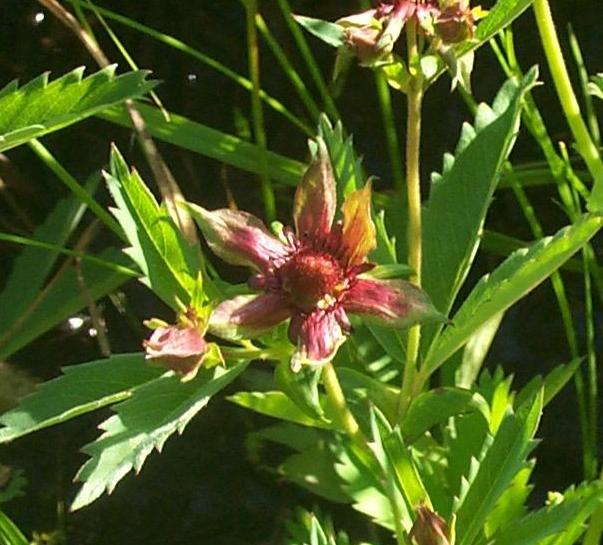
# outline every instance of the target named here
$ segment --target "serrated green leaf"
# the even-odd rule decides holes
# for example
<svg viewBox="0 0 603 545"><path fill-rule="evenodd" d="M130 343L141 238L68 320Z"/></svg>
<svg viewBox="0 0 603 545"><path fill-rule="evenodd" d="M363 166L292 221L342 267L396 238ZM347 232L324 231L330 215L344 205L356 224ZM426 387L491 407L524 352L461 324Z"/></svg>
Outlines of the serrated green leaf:
<svg viewBox="0 0 603 545"><path fill-rule="evenodd" d="M361 163L361 159L357 157L353 145L353 141L351 136L346 136L341 122L337 122L334 127L326 115L321 115L319 121L318 134L325 142L331 161L336 181L338 202L341 203L349 193L363 187L366 178Z"/></svg>
<svg viewBox="0 0 603 545"><path fill-rule="evenodd" d="M145 363L143 353L115 355L109 358L63 368L63 375L40 385L36 391L22 400L18 407L0 416L0 443L5 443L37 430L61 423L80 415L123 400L130 396L136 387L160 376L166 369Z"/></svg>
<svg viewBox="0 0 603 545"><path fill-rule="evenodd" d="M10 333L0 347L0 360L5 359L39 336L88 305L91 300L95 301L113 291L132 277L116 270L109 271L104 267L85 260L81 264L79 274L74 267L70 267L66 273L45 292L45 296L36 304L33 310L24 321L11 325ZM120 252L113 249L109 249L100 253L99 258L125 267L131 265L131 261ZM82 291L81 279L85 281L86 291Z"/></svg>
<svg viewBox="0 0 603 545"><path fill-rule="evenodd" d="M573 224L561 230L554 236L540 240L530 248L517 251L504 261L495 271L481 279L465 301L453 319L453 325L448 327L432 344L423 364L423 372L430 374L465 344L472 334L483 324L499 313L507 309L555 271L586 243L603 226L603 217L586 214Z"/></svg>
<svg viewBox="0 0 603 545"><path fill-rule="evenodd" d="M511 151L516 136L523 97L535 83L538 70L532 69L519 85L510 79L501 89L491 108L482 103L478 109L474 126L465 125L454 157L448 155L445 159L443 172L433 177L431 194L423 215L423 287L429 294L436 308L445 314L449 312L457 294L468 273L479 246L479 236L486 214L499 180L501 167ZM426 347L437 328L427 328L422 341Z"/></svg>
<svg viewBox="0 0 603 545"><path fill-rule="evenodd" d="M111 65L83 79L84 68L80 67L54 81L48 82L48 73L38 77L19 88L14 81L10 83L0 92L0 152L1 152L60 129L93 115L110 106L143 95L155 86L156 82L146 80L148 71L136 71L117 76L115 74L116 65Z"/></svg>
<svg viewBox="0 0 603 545"><path fill-rule="evenodd" d="M265 415L307 426L325 429L333 429L333 425L326 421L317 418L313 418L303 411L290 399L283 392L275 391L268 392L239 392L227 398L231 402L243 407Z"/></svg>
<svg viewBox="0 0 603 545"><path fill-rule="evenodd" d="M444 387L422 393L413 400L401 424L402 436L411 443L420 437L427 431L437 424L445 422L453 416L472 411L477 411L483 415L487 423L490 419L490 411L487 403L480 394L467 390L451 387Z"/></svg>
<svg viewBox="0 0 603 545"><path fill-rule="evenodd" d="M200 264L195 253L187 243L164 207L160 207L152 194L135 170L130 171L118 150L114 147L111 154L111 174L105 175L110 191L117 205L114 213L124 230L131 245L127 252L141 269L150 288L163 300L174 309L178 309L176 298L186 305L190 304L196 289Z"/></svg>
<svg viewBox="0 0 603 545"><path fill-rule="evenodd" d="M575 494L570 498L566 498L561 502L532 512L519 520L515 520L507 526L501 529L494 537L494 545L535 545L545 538L566 532L573 526L580 526L588 515L600 504L603 497L603 490L598 483L589 487L583 487L582 494Z"/></svg>
<svg viewBox="0 0 603 545"><path fill-rule="evenodd" d="M0 294L0 332L8 331L11 325L18 321L32 303L38 296L48 275L57 261L58 253L52 252L38 248L28 247L22 251L15 260L10 274L3 290ZM86 210L86 206L76 196L72 196L59 202L41 225L34 231L33 236L35 240L60 246L64 246ZM99 177L94 177L84 186L87 193L92 194L99 183Z"/></svg>
<svg viewBox="0 0 603 545"><path fill-rule="evenodd" d="M267 173L270 178L285 185L296 186L306 168L302 163L281 155L269 151L265 152L265 164L263 153L258 146L244 141L236 137L201 124L179 115L170 112L170 122L166 123L161 110L141 103L135 104L144 119L150 134L157 139L202 155L255 174ZM112 107L99 114L101 118L122 126L131 127L132 123L126 110L122 107Z"/></svg>
<svg viewBox="0 0 603 545"><path fill-rule="evenodd" d="M90 504L105 492L111 493L120 480L133 469L138 473L149 454L155 449L160 451L169 437L177 432L181 434L188 423L210 401L211 397L232 382L246 367L246 362L231 368L216 367L202 370L193 380L183 383L178 376L172 375L163 376L138 388L128 400L115 406L116 414L99 425L104 432L98 440L82 448L91 458L80 469L76 478L84 483L70 508L76 510Z"/></svg>
<svg viewBox="0 0 603 545"><path fill-rule="evenodd" d="M296 15L293 17L303 28L329 45L336 48L343 46L345 43L345 31L343 27L334 23L314 18Z"/></svg>
<svg viewBox="0 0 603 545"><path fill-rule="evenodd" d="M521 406L524 401L532 397L539 388L544 387L544 391L543 406L545 406L552 400L574 375L580 365L585 360L582 358L577 358L566 364L557 366L543 378L539 374L525 385L516 396L515 405L517 407Z"/></svg>
<svg viewBox="0 0 603 545"><path fill-rule="evenodd" d="M542 391L518 415L508 412L502 422L486 454L462 499L455 508L457 518L456 531L458 545L471 545L482 531L485 521L498 500L524 465L527 457L534 445L533 439L542 410Z"/></svg>
<svg viewBox="0 0 603 545"><path fill-rule="evenodd" d="M529 483L535 464L535 460L530 460L525 467L518 472L508 488L501 496L492 510L487 517L484 528L484 532L487 537L491 537L498 529L522 517L526 514L527 508L526 501L533 488Z"/></svg>

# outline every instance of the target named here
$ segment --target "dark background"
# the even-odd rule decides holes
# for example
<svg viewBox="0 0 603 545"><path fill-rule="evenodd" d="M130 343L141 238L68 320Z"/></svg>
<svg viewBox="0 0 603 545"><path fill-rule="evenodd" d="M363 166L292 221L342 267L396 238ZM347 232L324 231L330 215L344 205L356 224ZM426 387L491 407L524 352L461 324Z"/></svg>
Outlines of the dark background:
<svg viewBox="0 0 603 545"><path fill-rule="evenodd" d="M127 476L113 493L65 519L70 544L126 543L169 544L211 543L215 545L279 543L283 520L298 503L310 508L316 499L275 477L265 463L278 460L279 452L264 452L258 465L246 443L246 432L266 422L217 398L189 425L183 437L169 440L162 455L152 454L139 477ZM86 458L77 449L97 436L96 425L109 414L103 411L20 440L0 451L0 462L23 468L29 481L26 497L11 502L6 510L26 533L56 528L57 498L71 499L77 487L70 480ZM162 83L157 91L167 109L229 133L236 133L235 110L249 120L249 93L188 56L118 24L110 23L140 67L150 69ZM167 0L105 1L102 5L176 37L245 75L247 71L244 11L237 0L172 2ZM40 7L32 0L4 0L0 6L0 86L16 77L24 83L47 69L56 76L81 65L97 70L84 49L50 13L36 23ZM501 365L516 376L516 386L570 359L550 284L545 284L508 312L488 359L490 366ZM536 452L538 459L535 502L548 490L561 489L581 479L581 460L574 393L571 384L547 409L539 435L545 440ZM211 207L225 204L223 180L227 181L240 207L262 214L258 182L253 176L168 145L158 144L187 198ZM368 173L379 176L378 190L391 189L390 170L373 80L365 70L354 68L338 101L346 128L352 133ZM95 118L44 139L45 143L71 173L81 180L106 163L110 141L115 141L148 180L152 180L129 132ZM427 94L424 111L423 174L440 168L442 154L454 148L462 122L471 118L458 95L449 93L449 81L444 76ZM73 332L63 325L12 357L10 363L43 380L57 375L60 366L99 358L97 343L84 332ZM9 211L0 207L0 216L18 231L39 223L66 192L25 146L7 153L23 184L12 189L24 208L28 222L12 217ZM532 13L527 11L514 26L518 56L524 68L540 62L542 85L534 93L554 140L571 140L545 68ZM590 74L603 71L600 0L553 1L552 6L566 48L566 24L574 24ZM304 161L307 139L281 116L265 108L269 149ZM489 217L489 227L527 240L532 238L511 192L500 190ZM473 80L476 98L490 102L504 79L488 46L478 50ZM266 89L302 116L302 106L267 49L262 49L262 82ZM102 303L114 352L139 350L143 329L123 326L123 318L108 301ZM314 89L274 0L261 1L263 16L312 90ZM291 1L294 12L331 20L356 10L354 1ZM556 204L554 189L545 187L528 191L548 233L566 223ZM131 284L122 289L133 317L170 314L140 285ZM579 334L583 336L581 278L566 278ZM517 163L541 159L538 148L528 136L520 136L512 160ZM334 506L327 506L342 526L361 536L367 534L362 519ZM327 75L331 71L333 51L311 37L307 38ZM1 244L0 284L7 275L18 247ZM97 22L90 19L107 55L127 68ZM291 199L291 188L277 190L279 216L287 221ZM500 258L481 254L473 278L492 268ZM396 122L403 137L404 99L394 95ZM227 271L233 280L244 280L243 270ZM110 241L103 234L96 243L100 246ZM104 191L98 198L108 204Z"/></svg>

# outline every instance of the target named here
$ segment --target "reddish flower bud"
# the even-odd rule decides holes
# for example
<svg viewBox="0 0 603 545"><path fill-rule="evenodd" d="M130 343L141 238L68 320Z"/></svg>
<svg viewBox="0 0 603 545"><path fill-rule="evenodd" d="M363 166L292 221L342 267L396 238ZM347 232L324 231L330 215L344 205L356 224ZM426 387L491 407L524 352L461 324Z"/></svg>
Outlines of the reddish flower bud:
<svg viewBox="0 0 603 545"><path fill-rule="evenodd" d="M193 379L202 363L207 350L207 344L202 335L196 327L191 326L181 327L177 325L156 328L149 339L143 342L146 352L146 359L156 363L176 372L181 375L187 380Z"/></svg>
<svg viewBox="0 0 603 545"><path fill-rule="evenodd" d="M473 38L475 25L474 17L471 9L462 2L456 2L444 8L437 16L435 22L435 27L437 33L445 43L458 43Z"/></svg>
<svg viewBox="0 0 603 545"><path fill-rule="evenodd" d="M410 533L411 536L415 541L417 545L451 545L450 536L450 530L445 520L434 512L424 505L420 505L417 511L417 518L414 523Z"/></svg>

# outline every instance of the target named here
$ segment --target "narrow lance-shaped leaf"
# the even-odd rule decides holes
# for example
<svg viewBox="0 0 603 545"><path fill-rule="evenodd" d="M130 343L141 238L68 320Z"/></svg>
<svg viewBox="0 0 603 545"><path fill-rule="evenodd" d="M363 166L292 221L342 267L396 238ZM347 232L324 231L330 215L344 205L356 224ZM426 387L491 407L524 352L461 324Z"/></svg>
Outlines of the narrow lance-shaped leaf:
<svg viewBox="0 0 603 545"><path fill-rule="evenodd" d="M433 174L431 194L423 215L423 285L437 309L446 314L450 311L455 298L467 275L479 246L479 237L489 205L500 178L501 167L511 150L516 137L523 96L534 85L538 72L534 67L519 84L510 79L501 89L491 108L484 104L479 105L474 125L465 124L454 156L445 156L443 174ZM436 327L428 328L423 336L423 345L427 347Z"/></svg>
<svg viewBox="0 0 603 545"><path fill-rule="evenodd" d="M30 247L23 250L14 262L12 269L0 297L0 332L6 332L19 320L39 294L48 275L57 261L59 253L37 248ZM33 232L33 238L39 241L60 246L64 246L72 232L77 226L86 209L85 205L77 197L72 196L59 202L41 225ZM89 194L93 193L99 182L99 176L90 179L85 185L85 189Z"/></svg>
<svg viewBox="0 0 603 545"><path fill-rule="evenodd" d="M273 180L291 186L297 185L306 167L302 163L281 155L268 151L265 155L266 164L261 159L260 147L228 134L170 112L170 123L166 124L162 112L156 108L137 102L137 108L143 117L150 134L157 139L214 159L218 161L255 174L267 173ZM132 123L124 107L113 107L102 112L99 117L122 126L131 127Z"/></svg>
<svg viewBox="0 0 603 545"><path fill-rule="evenodd" d="M0 511L0 542L4 545L29 545L29 541L7 515Z"/></svg>
<svg viewBox="0 0 603 545"><path fill-rule="evenodd" d="M470 294L452 320L453 325L449 326L432 344L423 364L423 373L430 374L434 371L462 346L479 327L494 316L508 308L539 284L564 263L587 242L603 226L603 217L594 215L584 215L574 224L561 230L554 236L540 240L530 248L517 251L508 258L492 273L482 278Z"/></svg>
<svg viewBox="0 0 603 545"><path fill-rule="evenodd" d="M18 407L0 416L0 443L5 443L40 429L61 423L85 413L125 399L130 396L134 388L158 377L165 372L164 368L147 364L142 353L116 355L109 358L63 368L63 375L40 385L36 391L22 400Z"/></svg>
<svg viewBox="0 0 603 545"><path fill-rule="evenodd" d="M132 277L116 270L108 271L106 267L83 260L77 271L75 267L69 268L58 281L53 283L27 319L17 324L0 348L0 360L5 359L39 336L88 305L91 300L95 301L112 292ZM131 265L131 260L121 253L112 248L102 252L98 257L109 262L126 267ZM82 278L85 285L85 291L82 285Z"/></svg>
<svg viewBox="0 0 603 545"><path fill-rule="evenodd" d="M192 418L207 405L212 396L232 382L245 368L248 363L242 363L234 367L227 369L220 367L202 371L191 381L183 383L178 376L170 375L151 382L136 390L132 397L115 407L117 414L111 417L99 426L104 432L98 440L84 447L83 451L91 457L78 472L77 479L84 482L71 507L75 510L90 504L106 491L111 493L119 481L133 468L138 473L149 454L156 448L159 452L169 437L176 432L181 433Z"/></svg>
<svg viewBox="0 0 603 545"><path fill-rule="evenodd" d="M118 150L114 147L111 154L111 174L106 174L108 186L117 206L114 213L123 228L132 247L126 251L141 269L145 277L145 281L157 295L169 305L176 309L176 297L185 304L189 303L196 284L196 280L200 265L196 255L175 225L166 209L158 205L154 197L135 170L130 171Z"/></svg>
<svg viewBox="0 0 603 545"><path fill-rule="evenodd" d="M84 67L79 68L49 83L47 72L19 88L15 80L0 90L0 152L6 150L65 127L93 115L110 106L143 95L155 86L156 82L146 80L147 71L136 71L117 76L115 74L116 65L111 65L88 77L83 79Z"/></svg>

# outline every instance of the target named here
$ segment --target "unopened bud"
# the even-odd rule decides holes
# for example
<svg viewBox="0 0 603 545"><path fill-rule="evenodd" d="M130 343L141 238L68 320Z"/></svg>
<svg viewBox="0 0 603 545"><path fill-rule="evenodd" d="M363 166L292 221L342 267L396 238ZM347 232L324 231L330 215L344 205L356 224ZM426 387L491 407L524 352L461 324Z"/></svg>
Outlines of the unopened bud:
<svg viewBox="0 0 603 545"><path fill-rule="evenodd" d="M451 545L450 536L450 530L445 520L437 514L424 505L421 505L417 510L417 516L410 533L417 545Z"/></svg>

